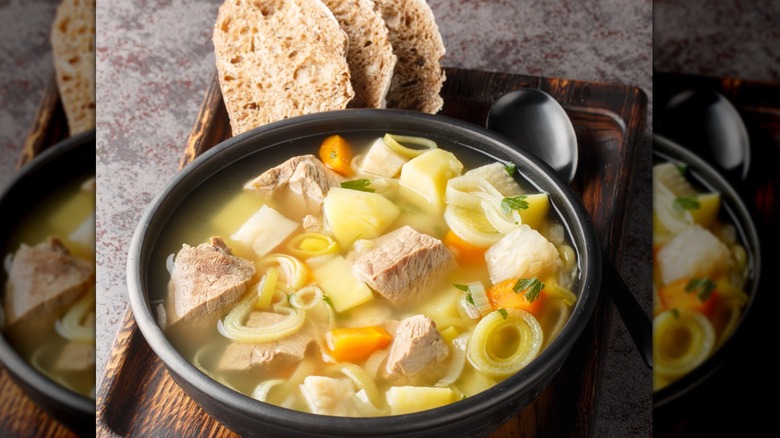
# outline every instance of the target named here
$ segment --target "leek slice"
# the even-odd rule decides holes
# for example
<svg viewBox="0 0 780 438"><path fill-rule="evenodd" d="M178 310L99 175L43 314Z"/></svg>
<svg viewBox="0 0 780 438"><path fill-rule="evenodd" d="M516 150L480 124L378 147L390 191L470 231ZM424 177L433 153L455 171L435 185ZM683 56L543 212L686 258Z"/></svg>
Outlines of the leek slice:
<svg viewBox="0 0 780 438"><path fill-rule="evenodd" d="M285 379L270 379L262 382L258 384L252 392L251 397L255 399L263 402L267 402L268 395L271 389L285 382Z"/></svg>
<svg viewBox="0 0 780 438"><path fill-rule="evenodd" d="M58 334L64 338L74 341L86 343L94 343L96 330L94 323L94 318L87 318L90 313L94 316L96 303L95 302L95 288L93 287L78 301L59 319L55 322L55 329Z"/></svg>
<svg viewBox="0 0 780 438"><path fill-rule="evenodd" d="M289 298L291 306L303 310L308 310L321 303L324 295L321 289L316 286L307 286L293 293Z"/></svg>
<svg viewBox="0 0 780 438"><path fill-rule="evenodd" d="M380 393L373 379L366 370L353 363L345 362L333 366L328 369L328 372L332 373L337 372L344 375L350 379L358 389L358 391L364 391L369 400L374 407L380 407L382 403Z"/></svg>
<svg viewBox="0 0 780 438"><path fill-rule="evenodd" d="M294 255L303 259L330 254L334 254L339 252L339 248L337 242L331 237L321 233L311 232L307 232L298 235L291 239L287 244L288 250Z"/></svg>
<svg viewBox="0 0 780 438"><path fill-rule="evenodd" d="M501 312L495 311L486 316L476 325L468 346L467 358L474 368L487 376L499 378L507 377L517 372L533 360L540 352L543 340L543 332L538 322L529 312L515 308L506 308L504 317ZM512 350L507 352L497 350L510 346Z"/></svg>
<svg viewBox="0 0 780 438"><path fill-rule="evenodd" d="M296 333L305 323L305 311L277 304L273 306L273 312L286 315L284 319L264 327L249 327L243 324L254 308L257 298L255 294L250 294L233 308L223 320L218 320L217 327L220 334L225 337L239 343L258 344L278 341Z"/></svg>
<svg viewBox="0 0 780 438"><path fill-rule="evenodd" d="M452 385L461 376L466 360L466 351L471 333L463 333L455 338L452 342L453 354L447 374L440 379L435 385L438 387L446 387Z"/></svg>
<svg viewBox="0 0 780 438"><path fill-rule="evenodd" d="M468 290L471 295L475 305L483 317L486 316L493 311L492 307L482 282L477 281L467 284Z"/></svg>
<svg viewBox="0 0 780 438"><path fill-rule="evenodd" d="M284 283L286 287L294 291L303 287L307 281L309 273L308 268L299 260L292 256L284 254L273 254L262 258L258 267L259 271L272 267L277 267L280 274L280 278Z"/></svg>
<svg viewBox="0 0 780 438"><path fill-rule="evenodd" d="M430 149L436 149L438 145L434 141L422 137L406 136L394 135L387 133L383 138L386 145L392 150L399 154L409 158L413 158L418 156ZM423 149L415 149L409 148L401 144L401 142L411 145L421 146Z"/></svg>
<svg viewBox="0 0 780 438"><path fill-rule="evenodd" d="M683 309L676 312L666 311L659 314L653 321L653 346L654 372L669 377L678 377L688 373L705 361L709 356L713 349L716 339L715 331L712 325L705 316L692 310Z"/></svg>
<svg viewBox="0 0 780 438"><path fill-rule="evenodd" d="M267 272L261 279L256 288L257 290L258 299L256 303L256 308L261 309L265 309L270 306L274 297L278 280L278 272L274 267L269 267Z"/></svg>

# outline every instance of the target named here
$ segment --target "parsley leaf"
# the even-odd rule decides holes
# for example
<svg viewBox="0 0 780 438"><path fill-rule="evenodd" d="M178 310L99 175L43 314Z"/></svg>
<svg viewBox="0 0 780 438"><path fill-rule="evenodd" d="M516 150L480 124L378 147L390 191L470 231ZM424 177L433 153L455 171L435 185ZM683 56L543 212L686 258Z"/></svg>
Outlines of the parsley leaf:
<svg viewBox="0 0 780 438"><path fill-rule="evenodd" d="M688 293L697 292L697 296L699 300L703 302L707 300L715 289L717 285L708 278L700 278L702 279L692 278L685 287L685 291Z"/></svg>
<svg viewBox="0 0 780 438"><path fill-rule="evenodd" d="M504 167L505 170L508 175L513 176L515 173L517 169L517 167L514 163L510 162L508 162Z"/></svg>
<svg viewBox="0 0 780 438"><path fill-rule="evenodd" d="M678 309L676 308L672 308L670 311L675 318L678 319L679 319L680 315L680 313Z"/></svg>
<svg viewBox="0 0 780 438"><path fill-rule="evenodd" d="M532 303L539 295L541 291L544 287L544 283L538 279L538 278L534 277L529 279L519 279L514 286L513 290L516 294L525 291L524 296L529 303Z"/></svg>
<svg viewBox="0 0 780 438"><path fill-rule="evenodd" d="M469 289L467 285L459 284L453 284L453 288L454 287L462 291L468 292L469 290Z"/></svg>
<svg viewBox="0 0 780 438"><path fill-rule="evenodd" d="M685 176L686 173L688 168L687 164L680 164L676 165L677 169L681 175Z"/></svg>
<svg viewBox="0 0 780 438"><path fill-rule="evenodd" d="M466 295L466 302L471 305L476 306L476 305L473 299L471 292L467 292Z"/></svg>
<svg viewBox="0 0 780 438"><path fill-rule="evenodd" d="M372 183L369 179L359 179L355 180L342 182L340 186L343 188L361 191L368 192L372 192L376 191L368 186Z"/></svg>
<svg viewBox="0 0 780 438"><path fill-rule="evenodd" d="M333 307L333 303L332 303L330 298L326 295L323 295L322 298L323 301L330 306Z"/></svg>
<svg viewBox="0 0 780 438"><path fill-rule="evenodd" d="M700 204L695 194L690 196L686 196L678 197L674 200L673 205L674 209L678 212L682 212L684 210L695 210L700 208Z"/></svg>
<svg viewBox="0 0 780 438"><path fill-rule="evenodd" d="M507 320L506 319L508 315L507 311L503 308L501 308L497 310L505 320Z"/></svg>
<svg viewBox="0 0 780 438"><path fill-rule="evenodd" d="M528 196L521 195L511 198L504 198L501 203L501 209L504 214L508 214L513 211L517 210L518 211L527 209L530 205L525 200Z"/></svg>

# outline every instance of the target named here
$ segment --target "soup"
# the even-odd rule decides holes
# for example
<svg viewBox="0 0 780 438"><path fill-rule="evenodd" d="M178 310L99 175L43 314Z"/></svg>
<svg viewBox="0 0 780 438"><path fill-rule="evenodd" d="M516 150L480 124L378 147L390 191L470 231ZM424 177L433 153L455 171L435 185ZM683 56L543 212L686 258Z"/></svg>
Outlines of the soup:
<svg viewBox="0 0 780 438"><path fill-rule="evenodd" d="M688 374L703 363L732 335L738 324L748 299L745 287L748 276L748 256L744 246L740 243L738 230L734 224L725 218L720 193L708 191L689 176L686 167L669 162L657 162L653 169L653 231L654 257L653 284L654 296L653 349L654 353L653 384L654 391L660 390Z"/></svg>
<svg viewBox="0 0 780 438"><path fill-rule="evenodd" d="M156 247L157 271L151 273L160 293L154 302L160 324L175 347L204 373L236 391L270 404L316 414L361 417L396 415L443 406L484 391L522 369L556 338L570 317L579 271L574 248L546 193L535 193L511 163L487 162L478 155L456 157L446 147L422 138L380 134L330 136L309 147L312 153L293 157L273 156L274 166L259 173L255 163L235 163L212 184L200 188L196 201L184 202L166 227L171 230Z"/></svg>
<svg viewBox="0 0 780 438"><path fill-rule="evenodd" d="M93 175L83 175L63 184L21 217L5 251L4 266L5 277L2 316L3 331L13 348L36 369L57 383L81 395L95 399L95 180Z"/></svg>

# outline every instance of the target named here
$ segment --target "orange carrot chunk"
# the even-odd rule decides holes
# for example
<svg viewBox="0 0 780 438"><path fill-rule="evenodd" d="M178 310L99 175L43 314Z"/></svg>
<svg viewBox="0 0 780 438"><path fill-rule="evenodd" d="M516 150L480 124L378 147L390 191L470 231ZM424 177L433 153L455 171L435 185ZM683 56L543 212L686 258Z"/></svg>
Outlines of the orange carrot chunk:
<svg viewBox="0 0 780 438"><path fill-rule="evenodd" d="M353 153L352 148L346 140L339 135L333 135L326 138L323 142L319 150L319 156L325 166L346 177L351 176L353 173L351 166L351 161L353 157Z"/></svg>
<svg viewBox="0 0 780 438"><path fill-rule="evenodd" d="M487 248L483 248L467 243L450 230L446 235L444 241L445 246L451 249L458 263L465 265L471 265L485 263L484 254Z"/></svg>
<svg viewBox="0 0 780 438"><path fill-rule="evenodd" d="M531 302L526 296L526 290L515 291L514 288L518 281L517 279L508 279L494 285L487 290L488 299L494 309L509 308L517 308L525 310L539 318L539 313L545 294L543 289Z"/></svg>
<svg viewBox="0 0 780 438"><path fill-rule="evenodd" d="M386 330L378 326L370 326L368 327L342 328L336 328L329 330L326 334L326 342L330 355L336 360L342 362L359 362L366 359L375 351L385 348L390 344L392 337Z"/></svg>
<svg viewBox="0 0 780 438"><path fill-rule="evenodd" d="M716 283L712 282L705 278L699 279L689 277L685 277L674 281L659 289L658 293L663 309L670 309L674 308L681 309L690 309L708 315L714 310L715 302L717 298Z"/></svg>

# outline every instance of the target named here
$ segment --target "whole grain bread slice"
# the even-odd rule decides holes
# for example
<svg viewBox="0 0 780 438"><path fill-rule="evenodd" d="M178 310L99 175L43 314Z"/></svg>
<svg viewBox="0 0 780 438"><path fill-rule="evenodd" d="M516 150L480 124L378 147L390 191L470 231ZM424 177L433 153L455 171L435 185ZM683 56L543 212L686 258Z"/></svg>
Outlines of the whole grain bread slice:
<svg viewBox="0 0 780 438"><path fill-rule="evenodd" d="M383 108L387 105L385 98L390 85L397 58L394 54L392 46L389 39L388 30L373 0L322 0L334 14L342 28L350 40L346 58L350 68L352 85L355 91L355 96L347 106L351 108Z"/></svg>
<svg viewBox="0 0 780 438"><path fill-rule="evenodd" d="M433 13L426 0L376 0L389 32L390 40L398 60L394 72L390 88L387 95L387 108L409 109L436 114L443 106L443 100L440 94L446 75L440 63L446 52L440 32Z"/></svg>
<svg viewBox="0 0 780 438"><path fill-rule="evenodd" d="M71 136L95 128L95 28L96 4L95 0L63 0L57 8L50 36L57 85Z"/></svg>
<svg viewBox="0 0 780 438"><path fill-rule="evenodd" d="M345 108L354 95L350 80L350 72L346 59L348 39L333 14L321 0L227 0L220 6L212 37L221 89L234 135L274 121L305 114Z"/></svg>

